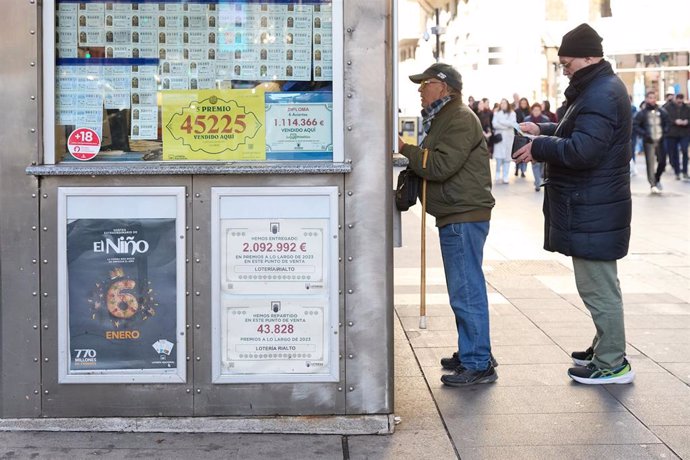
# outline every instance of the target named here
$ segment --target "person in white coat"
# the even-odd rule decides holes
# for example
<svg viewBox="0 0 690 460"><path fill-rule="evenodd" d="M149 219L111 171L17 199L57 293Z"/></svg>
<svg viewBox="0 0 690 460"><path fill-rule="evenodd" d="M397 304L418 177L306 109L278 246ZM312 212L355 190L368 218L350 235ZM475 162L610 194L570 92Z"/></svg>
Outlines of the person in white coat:
<svg viewBox="0 0 690 460"><path fill-rule="evenodd" d="M499 142L494 144L493 153L493 157L496 163L495 183L509 184L509 172L511 161L511 150L514 137L514 127L516 124L516 115L507 99L501 99L498 110L494 114L492 122L495 134L500 134L503 139Z"/></svg>

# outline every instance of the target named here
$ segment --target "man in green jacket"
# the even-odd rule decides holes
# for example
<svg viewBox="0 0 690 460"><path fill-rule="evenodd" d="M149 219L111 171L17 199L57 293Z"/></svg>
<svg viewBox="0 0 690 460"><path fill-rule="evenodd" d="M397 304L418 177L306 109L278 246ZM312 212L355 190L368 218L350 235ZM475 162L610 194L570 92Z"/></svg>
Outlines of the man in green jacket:
<svg viewBox="0 0 690 460"><path fill-rule="evenodd" d="M409 164L416 174L427 180L427 212L436 218L450 303L455 315L458 332L458 351L452 357L441 359L443 368L456 371L441 377L442 382L450 386L462 386L494 382L497 378L491 353L487 291L482 266L484 245L488 234L491 211L495 201L491 193L491 177L488 148L478 118L461 100L462 82L460 74L449 64L436 63L420 74L410 76L411 81L419 84L425 135L421 147L406 144L399 139L399 152L409 159Z"/></svg>

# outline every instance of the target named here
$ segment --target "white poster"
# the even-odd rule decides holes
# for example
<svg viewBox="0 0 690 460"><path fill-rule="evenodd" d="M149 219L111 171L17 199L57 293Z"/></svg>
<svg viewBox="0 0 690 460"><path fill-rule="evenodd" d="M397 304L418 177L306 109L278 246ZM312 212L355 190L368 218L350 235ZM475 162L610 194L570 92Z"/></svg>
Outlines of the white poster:
<svg viewBox="0 0 690 460"><path fill-rule="evenodd" d="M222 219L221 224L221 269L223 274L221 290L235 294L249 292L303 292L326 288L325 276L324 241L325 233L328 226L328 219Z"/></svg>
<svg viewBox="0 0 690 460"><path fill-rule="evenodd" d="M323 339L329 330L325 315L329 311L326 302L317 300L261 300L224 298L222 309L222 374L319 374L328 371L328 341Z"/></svg>

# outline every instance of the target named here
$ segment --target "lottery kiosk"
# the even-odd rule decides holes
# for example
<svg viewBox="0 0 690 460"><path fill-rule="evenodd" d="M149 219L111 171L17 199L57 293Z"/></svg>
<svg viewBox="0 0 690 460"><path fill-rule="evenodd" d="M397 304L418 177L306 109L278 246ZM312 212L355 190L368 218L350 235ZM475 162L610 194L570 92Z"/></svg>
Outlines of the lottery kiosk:
<svg viewBox="0 0 690 460"><path fill-rule="evenodd" d="M224 426L227 431L392 432L393 403L391 142L392 132L389 2L336 0L118 0L114 1L28 0L8 3L0 28L3 68L2 155L0 193L0 422L28 419L65 428L102 426L118 429L118 423L93 423L93 419L138 420L136 427Z"/></svg>

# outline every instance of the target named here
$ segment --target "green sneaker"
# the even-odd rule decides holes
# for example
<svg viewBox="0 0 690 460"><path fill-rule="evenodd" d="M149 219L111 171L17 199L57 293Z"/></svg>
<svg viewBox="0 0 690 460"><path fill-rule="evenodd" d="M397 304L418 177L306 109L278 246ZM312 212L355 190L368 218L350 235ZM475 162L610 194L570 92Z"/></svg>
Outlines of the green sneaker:
<svg viewBox="0 0 690 460"><path fill-rule="evenodd" d="M634 380L635 374L631 367L630 363L625 358L623 362L620 366L613 369L597 369L595 365L590 363L587 367L573 367L568 370L568 376L579 383L588 384L625 384L630 383Z"/></svg>

